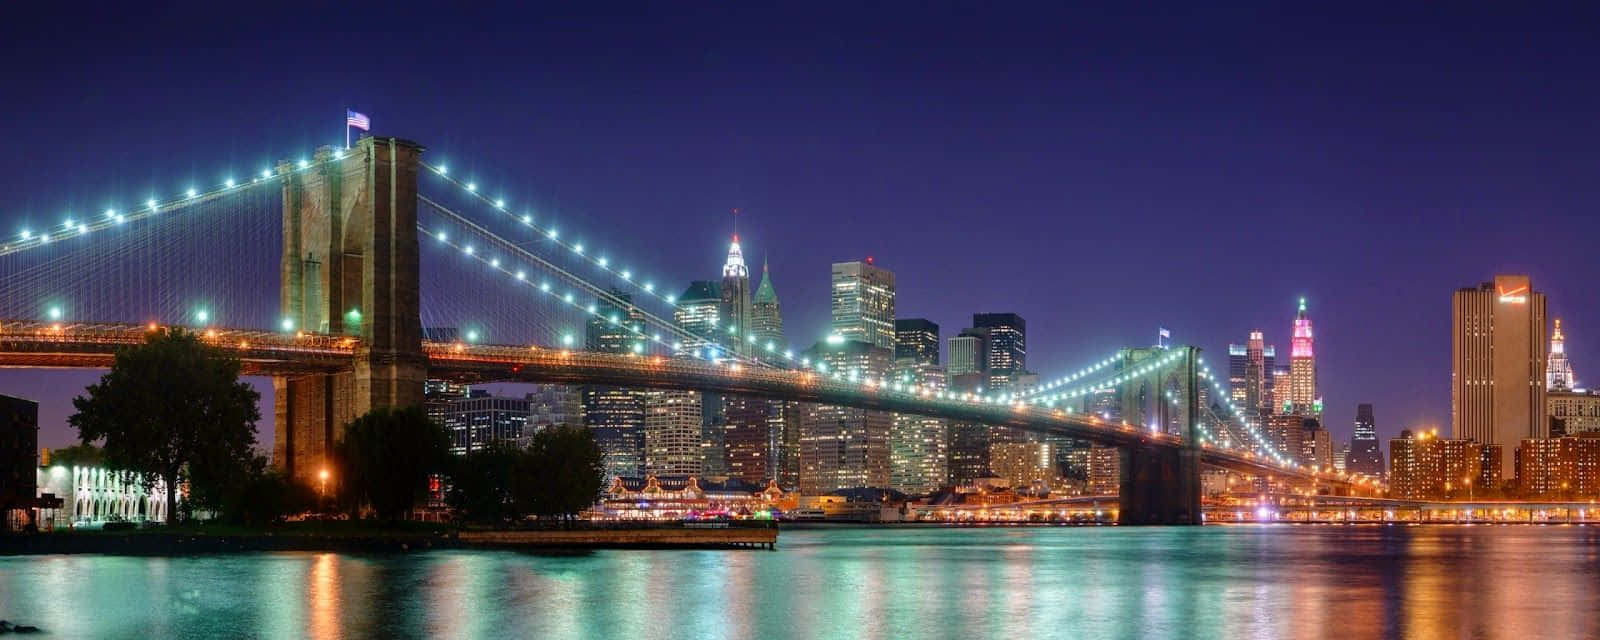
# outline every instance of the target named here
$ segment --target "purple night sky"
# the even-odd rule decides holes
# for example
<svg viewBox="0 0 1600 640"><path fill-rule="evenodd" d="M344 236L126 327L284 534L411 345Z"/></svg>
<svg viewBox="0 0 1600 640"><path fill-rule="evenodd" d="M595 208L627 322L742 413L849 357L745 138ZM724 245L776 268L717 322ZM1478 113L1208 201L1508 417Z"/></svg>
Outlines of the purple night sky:
<svg viewBox="0 0 1600 640"><path fill-rule="evenodd" d="M872 6L831 11L665 5L585 14L579 5L469 9L438 16L379 7L293 8L263 5L237 15L216 3L158 10L132 4L36 16L15 7L0 26L0 141L0 234L133 197L341 142L344 107L370 114L377 134L412 138L429 147L428 157L495 189L547 202L564 230L587 235L678 287L718 273L735 207L748 261L769 260L792 343L803 346L826 332L828 263L871 256L898 274L898 315L934 319L950 337L980 311L1018 311L1029 321L1029 368L1051 377L1123 346L1149 344L1160 326L1224 364L1227 344L1260 327L1285 355L1296 298L1309 297L1328 424L1340 441L1348 437L1357 402L1374 402L1383 438L1415 425L1449 426L1449 294L1502 272L1528 273L1565 323L1580 383L1600 370L1600 305L1596 299L1600 126L1600 46L1592 30L1596 16L1501 4L1488 8L1341 4L1335 13L1299 8L1145 6L1099 9ZM98 372L0 371L0 392L40 401L43 447L70 444L70 398ZM277 296L272 272L254 295Z"/></svg>

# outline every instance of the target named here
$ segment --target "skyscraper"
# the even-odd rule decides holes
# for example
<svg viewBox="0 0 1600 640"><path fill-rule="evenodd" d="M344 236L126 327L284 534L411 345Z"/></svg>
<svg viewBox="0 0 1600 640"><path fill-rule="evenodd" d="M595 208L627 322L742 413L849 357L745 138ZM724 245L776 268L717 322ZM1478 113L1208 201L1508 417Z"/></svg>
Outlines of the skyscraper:
<svg viewBox="0 0 1600 640"><path fill-rule="evenodd" d="M964 330L959 335L948 340L948 359L947 374L953 376L984 372L985 367L985 336L980 332L974 332L970 330Z"/></svg>
<svg viewBox="0 0 1600 640"><path fill-rule="evenodd" d="M1259 330L1250 331L1246 345L1229 344L1230 399L1237 405L1253 412L1251 419L1256 419L1276 412L1273 399L1274 379L1272 373L1275 366L1275 347L1265 344L1263 333Z"/></svg>
<svg viewBox="0 0 1600 640"><path fill-rule="evenodd" d="M773 344L775 350L782 351L786 344L782 321L780 304L771 279L768 267L764 260L761 279L752 302L750 328L764 348L766 344Z"/></svg>
<svg viewBox="0 0 1600 640"><path fill-rule="evenodd" d="M949 434L948 423L945 419L918 415L895 413L892 417L889 439L891 470L890 487L910 495L929 494L945 484L949 471ZM943 370L928 360L937 362L937 326L934 325L932 340L933 353L897 359L893 376L897 381L913 383L937 390L945 388L945 376Z"/></svg>
<svg viewBox="0 0 1600 640"><path fill-rule="evenodd" d="M1385 467L1381 447L1381 443L1376 435L1373 404L1363 403L1358 405L1354 430L1346 463L1346 472L1382 478Z"/></svg>
<svg viewBox="0 0 1600 640"><path fill-rule="evenodd" d="M711 351L707 347L727 343L718 332L723 323L722 296L718 282L698 280L692 282L682 295L678 297L674 311L674 323L680 328L696 336L679 344L676 350L679 355L690 355L698 357L708 357Z"/></svg>
<svg viewBox="0 0 1600 640"><path fill-rule="evenodd" d="M1298 312L1293 325L1293 334L1291 346L1289 403L1291 413L1313 417L1321 417L1321 401L1318 396L1317 375L1312 324L1307 314L1307 303L1305 298L1300 298Z"/></svg>
<svg viewBox="0 0 1600 640"><path fill-rule="evenodd" d="M589 385L582 388L583 423L591 432L601 451L606 477L644 475L643 465L645 452L643 391L636 389L598 385ZM585 324L584 347L589 350L606 353L629 353L642 342L628 328L642 325L643 318L639 310L631 304L631 298L624 292L613 290L611 297L621 305L606 299L596 300L597 315Z"/></svg>
<svg viewBox="0 0 1600 640"><path fill-rule="evenodd" d="M1473 439L1481 443L1501 445L1500 460L1490 462L1501 469L1507 468L1505 453L1515 451L1523 439L1543 439L1549 434L1546 416L1545 341L1546 295L1533 290L1526 275L1496 275L1494 281L1455 291L1452 301L1452 438Z"/></svg>
<svg viewBox="0 0 1600 640"><path fill-rule="evenodd" d="M813 495L846 488L890 486L889 433L892 419L889 413L832 405L805 404L801 406L799 487L803 493ZM829 372L838 372L854 378L883 376L889 369L893 350L862 341L839 339L834 336L807 349L806 356Z"/></svg>
<svg viewBox="0 0 1600 640"><path fill-rule="evenodd" d="M918 318L904 318L895 320L896 340L894 354L896 366L911 364L939 365L939 325L926 319Z"/></svg>
<svg viewBox="0 0 1600 640"><path fill-rule="evenodd" d="M1571 365L1564 351L1564 336L1561 325L1561 319L1557 318L1554 322L1554 328L1551 338L1546 373L1546 391L1571 391L1575 383L1575 376Z"/></svg>
<svg viewBox="0 0 1600 640"><path fill-rule="evenodd" d="M986 361L989 386L994 389L1010 389L1017 376L1026 370L1026 324L1023 318L1015 313L982 313L973 315L973 328L986 332Z"/></svg>
<svg viewBox="0 0 1600 640"><path fill-rule="evenodd" d="M895 341L895 277L893 272L877 267L870 256L866 261L836 263L831 266L831 301L832 333L848 340L865 342L879 348L893 350Z"/></svg>
<svg viewBox="0 0 1600 640"><path fill-rule="evenodd" d="M701 446L701 392L666 390L643 391L645 415L644 422L644 438L645 446L644 469L647 474L662 476L699 475L702 471Z"/></svg>
<svg viewBox="0 0 1600 640"><path fill-rule="evenodd" d="M748 354L755 352L752 329L752 302L748 270L743 259L738 236L734 233L722 271L720 297L723 326L720 331L727 334L727 344L735 353Z"/></svg>

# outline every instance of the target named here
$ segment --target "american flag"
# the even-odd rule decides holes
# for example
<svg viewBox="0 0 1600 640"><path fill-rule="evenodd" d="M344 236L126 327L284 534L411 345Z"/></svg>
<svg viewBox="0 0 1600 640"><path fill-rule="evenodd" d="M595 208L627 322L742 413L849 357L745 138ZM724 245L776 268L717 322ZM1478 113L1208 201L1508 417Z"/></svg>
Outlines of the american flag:
<svg viewBox="0 0 1600 640"><path fill-rule="evenodd" d="M364 131L370 131L370 119L364 114L352 111L347 109L347 126L361 129Z"/></svg>

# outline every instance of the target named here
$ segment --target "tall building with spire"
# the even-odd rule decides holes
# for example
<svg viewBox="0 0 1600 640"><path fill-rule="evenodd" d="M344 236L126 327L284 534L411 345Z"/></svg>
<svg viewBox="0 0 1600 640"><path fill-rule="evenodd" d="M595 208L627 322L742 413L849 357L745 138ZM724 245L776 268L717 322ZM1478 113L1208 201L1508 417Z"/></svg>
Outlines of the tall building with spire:
<svg viewBox="0 0 1600 640"><path fill-rule="evenodd" d="M1571 391L1576 382L1573 369L1564 351L1564 335L1562 330L1561 319L1554 319L1554 328L1550 343L1550 347L1546 369L1546 391Z"/></svg>
<svg viewBox="0 0 1600 640"><path fill-rule="evenodd" d="M750 329L764 348L766 344L773 344L776 350L783 350L786 343L783 327L780 304L772 282L767 263L764 259L760 283L752 300Z"/></svg>
<svg viewBox="0 0 1600 640"><path fill-rule="evenodd" d="M1305 297L1299 300L1298 312L1293 325L1293 335L1291 344L1289 404L1290 412L1299 415L1314 417L1321 417L1321 401L1317 393L1317 371L1314 350L1314 340L1312 324L1307 314L1307 303Z"/></svg>
<svg viewBox="0 0 1600 640"><path fill-rule="evenodd" d="M723 326L720 330L727 333L727 344L735 353L748 354L753 353L752 330L752 302L748 270L743 258L738 236L735 231L723 268L720 292L723 320Z"/></svg>

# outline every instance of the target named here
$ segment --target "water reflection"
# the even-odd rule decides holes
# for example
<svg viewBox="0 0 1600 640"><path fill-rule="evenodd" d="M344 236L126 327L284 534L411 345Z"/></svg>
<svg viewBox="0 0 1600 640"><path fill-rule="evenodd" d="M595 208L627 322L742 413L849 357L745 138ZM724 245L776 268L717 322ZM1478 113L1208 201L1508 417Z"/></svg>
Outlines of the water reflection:
<svg viewBox="0 0 1600 640"><path fill-rule="evenodd" d="M268 554L157 558L82 556L0 558L0 618L40 625L56 637L301 637L890 638L1173 637L1196 638L1341 638L1397 636L1419 638L1595 637L1600 625L1600 528L1571 526L1321 527L1274 526L1185 529L841 529L784 531L779 552L603 552L557 556L494 552L439 552L406 555Z"/></svg>

